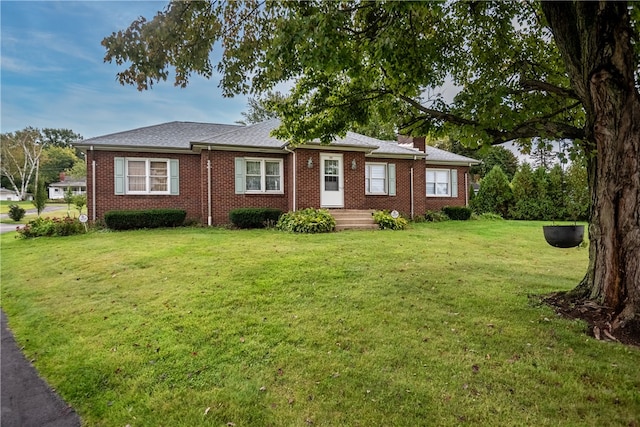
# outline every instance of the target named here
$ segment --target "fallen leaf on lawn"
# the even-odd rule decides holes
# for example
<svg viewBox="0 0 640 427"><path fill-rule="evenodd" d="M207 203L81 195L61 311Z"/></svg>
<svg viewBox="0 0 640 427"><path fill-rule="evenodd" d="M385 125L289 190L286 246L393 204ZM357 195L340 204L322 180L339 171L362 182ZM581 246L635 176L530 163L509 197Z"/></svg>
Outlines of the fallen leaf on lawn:
<svg viewBox="0 0 640 427"><path fill-rule="evenodd" d="M479 372L480 368L479 366L474 364L472 367L472 371L475 373Z"/></svg>
<svg viewBox="0 0 640 427"><path fill-rule="evenodd" d="M209 407L207 407L204 412L204 415L207 415L211 408Z"/></svg>
<svg viewBox="0 0 640 427"><path fill-rule="evenodd" d="M266 387L265 386L261 386L263 387L260 387L259 391L263 392L266 391Z"/></svg>
<svg viewBox="0 0 640 427"><path fill-rule="evenodd" d="M240 337L240 342L243 343L245 342L245 338L244 337Z"/></svg>

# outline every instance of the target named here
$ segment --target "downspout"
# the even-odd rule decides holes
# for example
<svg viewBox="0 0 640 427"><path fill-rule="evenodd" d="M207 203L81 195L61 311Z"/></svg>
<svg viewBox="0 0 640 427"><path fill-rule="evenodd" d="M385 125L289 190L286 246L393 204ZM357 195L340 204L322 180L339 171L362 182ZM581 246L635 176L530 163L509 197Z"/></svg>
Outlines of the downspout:
<svg viewBox="0 0 640 427"><path fill-rule="evenodd" d="M94 152L94 147L90 145L90 150L92 154L91 156L92 160L92 222L96 222L96 164Z"/></svg>
<svg viewBox="0 0 640 427"><path fill-rule="evenodd" d="M296 162L297 164L296 158L296 154L294 150L290 150L287 146L283 147L285 151L291 153L293 156L293 172L292 170L293 175L293 179L292 186L293 184L292 197L293 201L292 199L293 204L292 206L292 210L295 211L297 210L297 200L296 181L297 173Z"/></svg>
<svg viewBox="0 0 640 427"><path fill-rule="evenodd" d="M469 191L468 176L468 172L465 172L465 181L464 179L465 185L465 206L469 207Z"/></svg>
<svg viewBox="0 0 640 427"><path fill-rule="evenodd" d="M412 166L410 169L410 216L413 221L414 218L414 169Z"/></svg>
<svg viewBox="0 0 640 427"><path fill-rule="evenodd" d="M210 153L212 147L208 146L208 151L209 151L208 155L207 164L207 194L208 218L207 222L208 226L212 226L212 209L211 186L211 166Z"/></svg>

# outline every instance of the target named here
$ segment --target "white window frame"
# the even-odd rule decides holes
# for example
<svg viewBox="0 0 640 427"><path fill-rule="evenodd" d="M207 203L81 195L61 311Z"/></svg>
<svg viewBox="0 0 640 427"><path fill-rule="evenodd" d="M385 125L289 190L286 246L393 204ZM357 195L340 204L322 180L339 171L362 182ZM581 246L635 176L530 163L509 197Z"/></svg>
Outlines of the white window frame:
<svg viewBox="0 0 640 427"><path fill-rule="evenodd" d="M284 194L284 164L283 159L273 158L265 158L245 157L244 162L245 168L243 172L245 181L244 186L244 194ZM249 190L247 187L246 162L260 162L260 190ZM277 190L266 190L266 162L274 163L278 163L279 167L279 189Z"/></svg>
<svg viewBox="0 0 640 427"><path fill-rule="evenodd" d="M365 195L388 195L389 182L388 169L388 163L372 162L365 162ZM379 166L383 167L384 173L384 183L382 192L375 192L371 191L371 174L370 174L372 166Z"/></svg>
<svg viewBox="0 0 640 427"><path fill-rule="evenodd" d="M426 187L426 197L451 197L452 186L451 171L450 169L445 169L427 168L425 173ZM447 179L447 194L437 194L437 186L441 182L437 181L438 172L446 173ZM434 182L435 186L434 188L435 194L429 194L429 185L428 176L429 172L433 172L436 179Z"/></svg>
<svg viewBox="0 0 640 427"><path fill-rule="evenodd" d="M125 158L125 194L130 194L134 195L138 194L143 195L143 194L158 195L166 195L170 194L171 184L171 168L170 159L162 158L140 158L133 157L129 158ZM130 179L129 170L129 162L141 162L145 161L145 190L130 190L129 186L130 184L129 177ZM166 164L166 186L165 190L151 190L151 162L161 162Z"/></svg>

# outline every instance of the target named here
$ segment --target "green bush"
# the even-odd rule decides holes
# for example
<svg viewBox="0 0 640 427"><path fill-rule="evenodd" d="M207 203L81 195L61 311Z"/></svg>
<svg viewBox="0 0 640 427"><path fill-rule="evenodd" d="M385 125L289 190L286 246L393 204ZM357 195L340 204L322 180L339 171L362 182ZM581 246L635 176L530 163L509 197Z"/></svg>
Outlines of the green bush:
<svg viewBox="0 0 640 427"><path fill-rule="evenodd" d="M63 236L67 236L84 233L86 231L84 226L78 219L69 217L61 218L46 218L38 217L38 218L30 222L22 228L18 230L18 237L25 238L42 237Z"/></svg>
<svg viewBox="0 0 640 427"><path fill-rule="evenodd" d="M26 212L23 208L17 205L13 204L9 206L9 210L8 214L11 219L15 221L19 221L25 216Z"/></svg>
<svg viewBox="0 0 640 427"><path fill-rule="evenodd" d="M504 217L508 215L509 209L513 200L513 195L508 178L499 166L494 166L492 170L484 177L480 184L480 188L477 195L471 202L471 206L475 212L479 214L487 212L497 213Z"/></svg>
<svg viewBox="0 0 640 427"><path fill-rule="evenodd" d="M469 220L473 211L470 208L461 206L447 206L441 210L452 220Z"/></svg>
<svg viewBox="0 0 640 427"><path fill-rule="evenodd" d="M394 218L387 210L375 211L373 215L374 220L378 225L380 229L402 230L406 228L408 224L408 221L400 216Z"/></svg>
<svg viewBox="0 0 640 427"><path fill-rule="evenodd" d="M336 225L335 220L328 210L321 209L308 208L296 211L291 211L280 216L276 226L278 230L301 233L317 233L330 232L334 230Z"/></svg>
<svg viewBox="0 0 640 427"><path fill-rule="evenodd" d="M240 208L230 211L229 217L234 226L245 229L254 228L265 228L271 224L276 223L282 214L281 209L271 208Z"/></svg>
<svg viewBox="0 0 640 427"><path fill-rule="evenodd" d="M183 225L186 215L186 211L179 209L152 209L148 210L133 210L109 211L105 213L104 220L107 227L113 230L124 230L146 228L175 227Z"/></svg>
<svg viewBox="0 0 640 427"><path fill-rule="evenodd" d="M444 212L440 211L435 211L427 210L424 216L426 221L429 222L439 222L446 221L450 219Z"/></svg>

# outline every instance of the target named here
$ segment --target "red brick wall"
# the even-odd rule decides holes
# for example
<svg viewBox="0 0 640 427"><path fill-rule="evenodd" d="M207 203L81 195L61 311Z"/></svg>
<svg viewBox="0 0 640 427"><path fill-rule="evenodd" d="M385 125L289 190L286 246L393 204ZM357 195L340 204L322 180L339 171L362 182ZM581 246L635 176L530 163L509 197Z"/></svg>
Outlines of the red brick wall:
<svg viewBox="0 0 640 427"><path fill-rule="evenodd" d="M207 159L211 158L212 170L212 224L229 224L229 212L234 209L245 207L268 207L280 209L284 212L289 210L288 202L291 185L286 176L283 178L284 194L235 194L235 157L273 158L284 159L283 166L285 173L290 169L289 155L254 153L248 154L244 152L210 151L202 151L203 170L202 177L203 197L202 201L203 210L202 215L203 221L206 225L208 212L207 201L207 174L206 169Z"/></svg>
<svg viewBox="0 0 640 427"><path fill-rule="evenodd" d="M93 178L91 174L92 161L96 160L96 170L98 178L96 182L96 218L101 219L107 210L121 209L178 208L187 210L187 218L207 223L209 213L208 200L207 161L211 160L211 215L213 224L229 224L229 211L243 207L271 207L280 209L285 212L293 209L293 156L287 153L279 154L250 154L251 157L283 159L284 173L283 194L235 194L235 158L247 156L245 152L204 151L200 154L154 154L119 152L87 151L88 176L87 181L89 218L93 218ZM363 152L339 152L343 155L344 169L345 209L380 209L397 210L408 217L411 212L410 182L412 168L414 191L413 210L416 215L421 215L427 210L438 210L445 206L464 206L466 201L465 175L469 167L441 166L431 166L435 168L458 169L458 198L426 197L425 165L424 160L366 158ZM114 195L114 157L152 157L178 159L180 163L180 195ZM320 206L320 154L330 150L297 149L296 154L297 183L296 209ZM366 162L394 163L396 167L396 196L365 195L365 166ZM351 168L353 159L356 163L356 169ZM308 168L309 157L314 164Z"/></svg>
<svg viewBox="0 0 640 427"><path fill-rule="evenodd" d="M96 184L95 217L99 219L103 218L105 212L112 210L129 209L177 208L186 210L188 219L201 220L200 156L192 154L172 154L117 152L95 151L87 150L87 201L89 218L93 218L93 188L92 163L95 159L97 177ZM169 158L179 160L179 195L115 195L114 161L115 157Z"/></svg>
<svg viewBox="0 0 640 427"><path fill-rule="evenodd" d="M465 206L467 197L468 189L465 185L465 177L468 173L470 167L464 166L451 166L431 165L427 165L424 173L426 174L426 168L443 169L456 169L458 172L458 197L454 198L450 197L426 197L426 175L423 176L423 190L421 194L424 198L425 202L424 201L425 210L440 210L446 206ZM416 211L416 213L424 213L424 211L420 212Z"/></svg>

